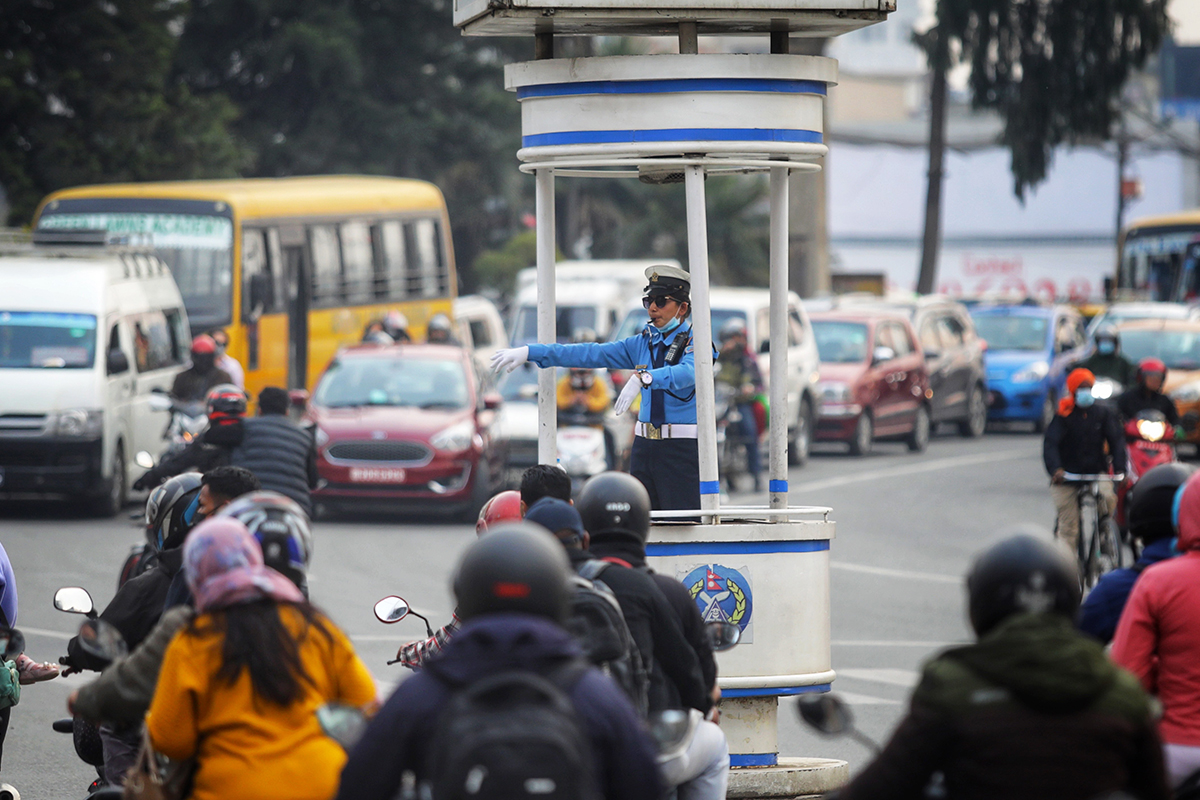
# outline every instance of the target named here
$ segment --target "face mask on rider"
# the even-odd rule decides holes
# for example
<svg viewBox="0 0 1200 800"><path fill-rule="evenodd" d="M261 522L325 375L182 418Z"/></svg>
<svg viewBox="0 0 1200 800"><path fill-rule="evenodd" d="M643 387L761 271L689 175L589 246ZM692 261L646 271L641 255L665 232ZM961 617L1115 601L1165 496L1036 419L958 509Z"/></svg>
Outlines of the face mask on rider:
<svg viewBox="0 0 1200 800"><path fill-rule="evenodd" d="M1110 341L1102 341L1097 344L1097 349L1100 354L1109 355L1115 352L1115 343Z"/></svg>
<svg viewBox="0 0 1200 800"><path fill-rule="evenodd" d="M1092 406L1095 401L1090 387L1080 387L1075 394L1075 402L1077 406L1084 408Z"/></svg>

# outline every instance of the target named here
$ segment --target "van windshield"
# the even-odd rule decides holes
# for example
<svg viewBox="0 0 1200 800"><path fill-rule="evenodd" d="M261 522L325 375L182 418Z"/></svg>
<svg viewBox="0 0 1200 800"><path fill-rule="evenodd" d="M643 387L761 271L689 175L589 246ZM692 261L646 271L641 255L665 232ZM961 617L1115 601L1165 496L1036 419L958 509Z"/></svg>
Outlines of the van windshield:
<svg viewBox="0 0 1200 800"><path fill-rule="evenodd" d="M585 329L597 334L597 307L578 305L558 305L556 313L556 325L557 339L559 343L570 342L576 333ZM537 341L537 310L535 306L522 306L518 314L513 337L513 347Z"/></svg>
<svg viewBox="0 0 1200 800"><path fill-rule="evenodd" d="M15 369L87 369L93 365L95 356L97 319L94 315L47 312L20 312L0 311L0 368Z"/></svg>

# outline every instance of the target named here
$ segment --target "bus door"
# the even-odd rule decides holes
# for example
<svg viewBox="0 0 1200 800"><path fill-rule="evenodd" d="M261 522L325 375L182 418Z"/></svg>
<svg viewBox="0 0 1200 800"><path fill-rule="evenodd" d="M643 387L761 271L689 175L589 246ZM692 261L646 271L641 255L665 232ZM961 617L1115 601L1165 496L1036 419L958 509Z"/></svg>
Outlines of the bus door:
<svg viewBox="0 0 1200 800"><path fill-rule="evenodd" d="M281 244L286 292L288 331L288 365L287 380L289 389L306 389L308 361L308 321L310 274L307 242L302 228L297 227L291 230L285 228L281 230Z"/></svg>

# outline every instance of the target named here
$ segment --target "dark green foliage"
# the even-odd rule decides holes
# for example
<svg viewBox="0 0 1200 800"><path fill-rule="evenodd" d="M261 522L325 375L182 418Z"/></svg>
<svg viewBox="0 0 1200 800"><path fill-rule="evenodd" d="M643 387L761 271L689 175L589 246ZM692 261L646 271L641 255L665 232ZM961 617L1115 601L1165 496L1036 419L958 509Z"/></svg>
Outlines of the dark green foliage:
<svg viewBox="0 0 1200 800"><path fill-rule="evenodd" d="M1168 30L1167 0L938 0L938 24L961 49L958 58L971 65L970 84L974 106L999 111L1005 122L1003 142L1011 150L1015 192L1019 197L1045 178L1054 148L1058 144L1109 138L1120 114L1120 91L1132 71L1142 66L1158 48ZM926 50L932 54L936 35L925 39Z"/></svg>

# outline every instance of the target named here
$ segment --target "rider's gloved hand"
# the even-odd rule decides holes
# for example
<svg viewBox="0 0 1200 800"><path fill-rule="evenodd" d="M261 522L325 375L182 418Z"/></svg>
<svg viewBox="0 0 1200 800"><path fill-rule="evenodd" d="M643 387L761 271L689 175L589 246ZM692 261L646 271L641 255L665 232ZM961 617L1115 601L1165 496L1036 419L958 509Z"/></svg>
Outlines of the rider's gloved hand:
<svg viewBox="0 0 1200 800"><path fill-rule="evenodd" d="M140 477L132 484L132 488L136 491L141 491L149 487L148 486L147 475L144 475Z"/></svg>
<svg viewBox="0 0 1200 800"><path fill-rule="evenodd" d="M1054 484L1062 484L1064 481L1065 470L1060 468L1054 472L1051 478L1051 482Z"/></svg>
<svg viewBox="0 0 1200 800"><path fill-rule="evenodd" d="M521 365L528 361L529 349L526 345L520 347L500 350L493 354L491 361L492 369L497 372L505 371L511 372Z"/></svg>
<svg viewBox="0 0 1200 800"><path fill-rule="evenodd" d="M643 385L637 374L630 376L626 382L614 406L614 411L619 416L629 409L635 398L639 396Z"/></svg>

